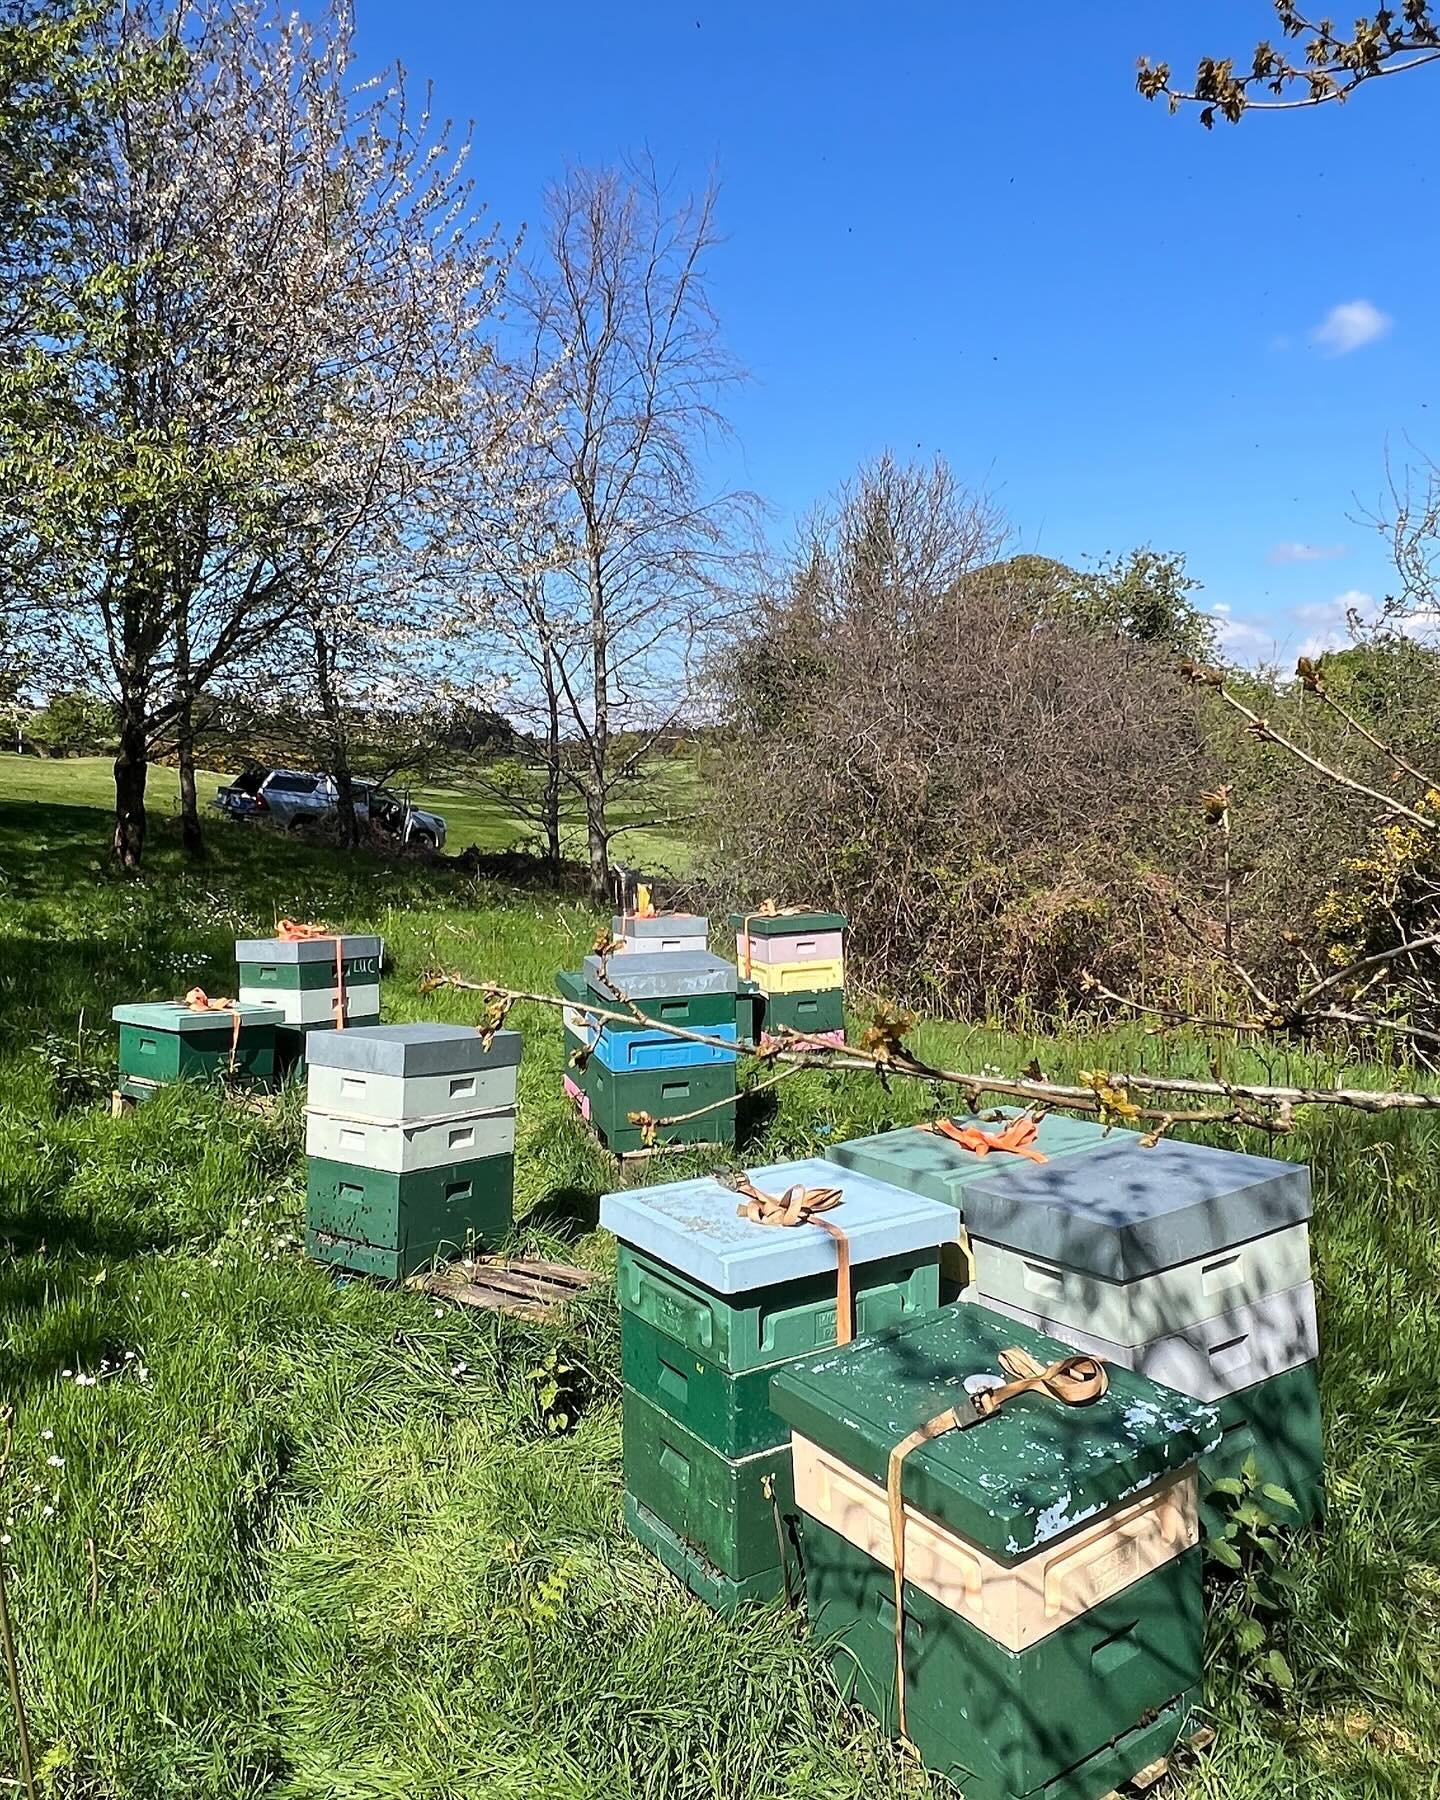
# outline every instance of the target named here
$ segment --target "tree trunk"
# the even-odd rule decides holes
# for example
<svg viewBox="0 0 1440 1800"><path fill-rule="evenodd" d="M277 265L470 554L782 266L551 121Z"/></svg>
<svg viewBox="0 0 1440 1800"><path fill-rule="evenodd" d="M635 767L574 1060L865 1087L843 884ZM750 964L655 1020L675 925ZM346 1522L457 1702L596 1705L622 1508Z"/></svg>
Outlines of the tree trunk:
<svg viewBox="0 0 1440 1800"><path fill-rule="evenodd" d="M328 771L335 783L339 842L347 850L357 849L360 839L359 825L355 808L353 780L348 758L343 711L335 685L332 652L322 624L317 621L311 625L316 660L317 688L329 741L327 751Z"/></svg>
<svg viewBox="0 0 1440 1800"><path fill-rule="evenodd" d="M143 707L125 707L121 714L118 753L114 762L115 796L115 820L112 844L113 855L124 869L139 869L143 858L147 825L145 802L148 768L148 748Z"/></svg>
<svg viewBox="0 0 1440 1800"><path fill-rule="evenodd" d="M186 857L196 861L205 859L206 849L200 821L196 780L193 699L188 696L182 705L176 724L178 765L181 808L180 812L182 848Z"/></svg>
<svg viewBox="0 0 1440 1800"><path fill-rule="evenodd" d="M546 784L544 798L544 819L547 860L553 876L558 882L562 867L562 849L560 825L562 785L559 693L551 658L547 652L545 664L545 682L548 712L546 746Z"/></svg>
<svg viewBox="0 0 1440 1800"><path fill-rule="evenodd" d="M591 898L599 905L610 899L609 837L606 818L609 714L608 687L609 622L603 570L600 557L592 545L589 576L591 614L592 698L591 766L586 802Z"/></svg>
<svg viewBox="0 0 1440 1800"><path fill-rule="evenodd" d="M590 897L598 904L607 903L611 897L611 875L609 853L609 839L605 824L603 791L598 797L587 795L587 835L590 875Z"/></svg>

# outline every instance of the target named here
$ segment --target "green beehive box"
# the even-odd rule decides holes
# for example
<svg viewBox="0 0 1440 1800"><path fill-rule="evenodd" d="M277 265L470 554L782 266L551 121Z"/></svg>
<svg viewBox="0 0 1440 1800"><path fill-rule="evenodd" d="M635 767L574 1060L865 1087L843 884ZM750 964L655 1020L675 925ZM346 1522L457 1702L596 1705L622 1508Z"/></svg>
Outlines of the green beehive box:
<svg viewBox="0 0 1440 1800"><path fill-rule="evenodd" d="M909 1126L833 1145L825 1153L827 1160L956 1207L963 1215L966 1188L1022 1166L1013 1155L992 1151L980 1156L937 1133ZM1050 1160L1088 1153L1108 1144L1136 1142L1139 1134L1116 1128L1107 1129L1093 1121L1052 1113L1040 1118L1033 1147ZM953 1122L963 1127L973 1124L990 1135L1002 1131L1004 1119L1017 1116L1021 1109L1000 1108L979 1118L960 1117Z"/></svg>
<svg viewBox="0 0 1440 1800"><path fill-rule="evenodd" d="M908 1732L926 1765L958 1784L967 1800L1045 1799L1098 1800L1100 1796L1175 1746L1200 1692L1203 1626L1201 1550L1196 1546L1017 1653L907 1583L905 1591L904 1665ZM895 1615L891 1572L820 1523L804 1520L807 1601L812 1630L826 1644L843 1695L860 1703L892 1733L897 1732Z"/></svg>
<svg viewBox="0 0 1440 1800"><path fill-rule="evenodd" d="M650 1401L626 1387L622 1403L623 1472L626 1491L685 1543L696 1549L721 1574L738 1582L772 1572L778 1589L781 1584L781 1547L794 1516L790 1443L743 1459L730 1460L683 1428Z"/></svg>
<svg viewBox="0 0 1440 1800"><path fill-rule="evenodd" d="M789 1429L771 1410L769 1399L770 1368L765 1367L735 1376L710 1360L698 1356L640 1316L628 1310L621 1313L621 1375L626 1387L654 1401L667 1415L724 1456L736 1460L789 1443Z"/></svg>
<svg viewBox="0 0 1440 1800"><path fill-rule="evenodd" d="M239 984L244 988L282 993L306 992L331 988L335 985L336 965L332 947L330 955L323 960L298 961L238 960ZM343 979L347 988L354 983L373 984L380 981L382 973L382 953L341 957Z"/></svg>
<svg viewBox="0 0 1440 1800"><path fill-rule="evenodd" d="M772 993L763 996L763 1028L772 1033L784 1028L812 1034L830 1032L844 1028L844 992L839 987L824 990Z"/></svg>
<svg viewBox="0 0 1440 1800"><path fill-rule="evenodd" d="M1013 1561L1066 1534L1165 1476L1189 1467L1221 1440L1216 1410L1118 1366L1110 1366L1108 1391L1083 1407L1066 1407L1037 1392L1021 1394L990 1419L943 1435L913 1452L904 1465L906 1500L940 1524L1004 1561ZM974 1303L959 1302L879 1337L868 1336L837 1352L793 1361L777 1372L771 1386L772 1405L794 1430L883 1486L892 1449L918 1427L955 1405L968 1405L971 1379L1004 1380L1000 1353L1014 1346L1043 1366L1073 1354L1068 1346Z"/></svg>
<svg viewBox="0 0 1440 1800"><path fill-rule="evenodd" d="M179 1003L124 1004L113 1008L112 1018L120 1027L119 1069L122 1093L128 1081L149 1088L192 1079L233 1078L248 1082L269 1080L275 1072L276 1044L275 1020L264 1008L246 1007L231 1011L198 1011ZM238 1040L233 1021L239 1016Z"/></svg>
<svg viewBox="0 0 1440 1800"><path fill-rule="evenodd" d="M307 1174L307 1231L312 1253L321 1260L395 1279L411 1274L442 1257L460 1255L473 1246L492 1250L509 1232L513 1215L514 1157L507 1154L400 1174L317 1158L309 1159Z"/></svg>
<svg viewBox="0 0 1440 1800"><path fill-rule="evenodd" d="M786 1567L777 1566L739 1580L725 1574L627 1491L622 1498L622 1515L630 1534L693 1594L717 1612L727 1614L745 1602L766 1602L784 1593L798 1593L803 1582L799 1536L794 1520L784 1521Z"/></svg>
<svg viewBox="0 0 1440 1800"><path fill-rule="evenodd" d="M1223 1435L1219 1446L1202 1458L1200 1465L1202 1516L1208 1532L1222 1527L1227 1509L1206 1496L1208 1485L1218 1480L1239 1478L1247 1459L1253 1454L1262 1481L1284 1488L1296 1502L1295 1512L1268 1499L1262 1502L1284 1523L1304 1525L1323 1517L1323 1428L1317 1363L1309 1362L1225 1397L1216 1403Z"/></svg>
<svg viewBox="0 0 1440 1800"><path fill-rule="evenodd" d="M646 1147L642 1128L631 1123L629 1114L642 1111L655 1118L688 1112L737 1096L734 1061L649 1071L611 1071L594 1055L588 1061L581 1084L591 1101L591 1124L612 1151L625 1153ZM735 1134L735 1105L724 1105L660 1132L660 1143L733 1143Z"/></svg>
<svg viewBox="0 0 1440 1800"><path fill-rule="evenodd" d="M733 1022L736 1016L735 996L723 992L663 997L648 996L631 1001L646 1022L672 1025L689 1030L703 1031L709 1026ZM623 1012L628 1010L627 1003L591 987L582 972L564 971L556 976L557 991L575 1006L597 1005ZM612 980L625 993L624 964L622 960L612 965ZM629 1024L622 1021L607 1021L614 1030L644 1029L639 1023Z"/></svg>
<svg viewBox="0 0 1440 1800"><path fill-rule="evenodd" d="M617 1277L619 1305L683 1348L733 1376L832 1346L836 1343L836 1276L832 1271L726 1297L622 1243L619 1252ZM853 1298L857 1333L872 1333L903 1324L938 1307L940 1254L937 1248L863 1263L853 1269Z"/></svg>
<svg viewBox="0 0 1440 1800"><path fill-rule="evenodd" d="M731 929L756 937L807 935L822 932L844 931L849 927L846 916L835 912L813 911L798 911L786 913L750 913L736 912L729 915Z"/></svg>

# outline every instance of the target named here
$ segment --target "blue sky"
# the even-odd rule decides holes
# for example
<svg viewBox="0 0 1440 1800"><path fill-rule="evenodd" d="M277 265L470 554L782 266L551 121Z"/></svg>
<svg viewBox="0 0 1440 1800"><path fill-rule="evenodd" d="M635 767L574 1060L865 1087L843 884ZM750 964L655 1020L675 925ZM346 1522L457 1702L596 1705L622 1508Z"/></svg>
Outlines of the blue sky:
<svg viewBox="0 0 1440 1800"><path fill-rule="evenodd" d="M399 59L414 77L434 79L439 110L475 122L475 175L506 228L537 218L544 185L569 161L606 162L645 146L684 183L718 172L725 243L713 263L713 292L727 340L752 377L732 409L739 444L716 473L757 489L774 506L776 533L874 453L944 454L966 481L989 488L1014 524L1018 546L1076 561L1145 542L1185 552L1239 657L1316 648L1337 631L1346 606L1388 591L1384 542L1352 515L1380 498L1387 465L1440 447L1434 293L1440 270L1427 151L1440 110L1440 71L1375 84L1343 106L1205 130L1135 95L1134 61L1143 52L1189 70L1199 52L1247 54L1274 22L1267 0L1180 7L1122 1L998 10L965 0L744 0L502 6L483 0L358 0L362 64Z"/></svg>

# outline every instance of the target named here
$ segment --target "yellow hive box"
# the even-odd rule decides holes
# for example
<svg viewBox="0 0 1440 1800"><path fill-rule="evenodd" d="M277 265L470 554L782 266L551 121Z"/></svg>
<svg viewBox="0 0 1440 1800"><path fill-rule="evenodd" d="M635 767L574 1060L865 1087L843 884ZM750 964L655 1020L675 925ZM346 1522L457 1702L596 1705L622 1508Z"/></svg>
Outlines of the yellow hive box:
<svg viewBox="0 0 1440 1800"><path fill-rule="evenodd" d="M1025 1559L1008 1565L906 1504L905 1508L905 1580L1010 1650L1020 1652L1199 1543L1197 1481L1194 1470L1156 1484L1138 1500L1111 1513L1081 1531L1049 1543ZM885 1489L812 1442L796 1434L792 1439L795 1504L888 1569L893 1569L892 1538Z"/></svg>
<svg viewBox="0 0 1440 1800"><path fill-rule="evenodd" d="M750 977L763 992L774 994L842 989L844 985L844 968L843 957L824 960L809 960L780 963L753 962Z"/></svg>

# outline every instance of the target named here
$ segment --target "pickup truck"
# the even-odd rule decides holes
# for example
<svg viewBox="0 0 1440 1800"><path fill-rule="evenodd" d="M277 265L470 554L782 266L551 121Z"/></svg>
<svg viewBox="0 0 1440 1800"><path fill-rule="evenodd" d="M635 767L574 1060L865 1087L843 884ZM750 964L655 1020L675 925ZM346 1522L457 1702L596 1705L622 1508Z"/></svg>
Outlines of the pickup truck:
<svg viewBox="0 0 1440 1800"><path fill-rule="evenodd" d="M250 766L233 782L217 790L215 805L236 821L265 820L292 829L336 811L338 800L334 777L324 774ZM375 782L357 779L352 782L357 816L370 819L403 842L440 850L446 842L446 822L441 815L419 808Z"/></svg>

